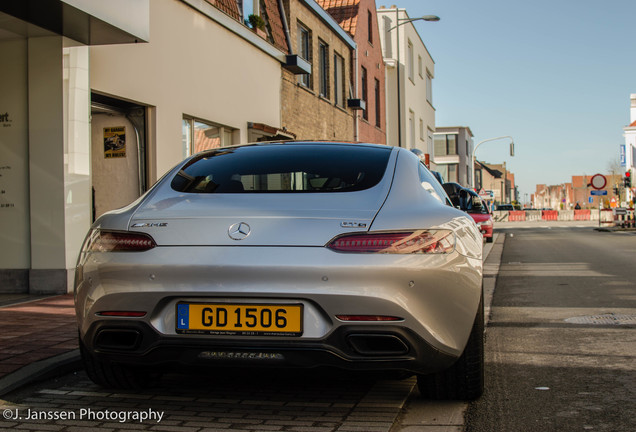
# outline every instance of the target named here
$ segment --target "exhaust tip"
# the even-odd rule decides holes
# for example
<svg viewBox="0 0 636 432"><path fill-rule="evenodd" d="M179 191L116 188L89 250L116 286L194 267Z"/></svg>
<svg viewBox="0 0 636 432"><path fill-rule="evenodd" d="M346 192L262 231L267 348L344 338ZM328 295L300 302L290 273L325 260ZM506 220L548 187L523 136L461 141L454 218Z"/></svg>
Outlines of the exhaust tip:
<svg viewBox="0 0 636 432"><path fill-rule="evenodd" d="M409 351L409 347L402 339L395 335L389 334L350 334L347 339L351 347L359 354L370 356L394 356L407 354Z"/></svg>
<svg viewBox="0 0 636 432"><path fill-rule="evenodd" d="M119 350L132 351L139 347L142 338L140 332L135 329L102 329L97 335L95 339L95 347L99 349L110 350Z"/></svg>

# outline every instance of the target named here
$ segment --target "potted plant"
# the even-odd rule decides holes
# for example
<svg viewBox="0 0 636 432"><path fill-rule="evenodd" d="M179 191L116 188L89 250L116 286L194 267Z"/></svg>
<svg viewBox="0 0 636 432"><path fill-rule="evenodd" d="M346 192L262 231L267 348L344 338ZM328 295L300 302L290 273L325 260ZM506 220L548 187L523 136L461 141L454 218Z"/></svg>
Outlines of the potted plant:
<svg viewBox="0 0 636 432"><path fill-rule="evenodd" d="M249 25L257 34L263 38L266 38L265 28L266 28L264 19L259 15L252 14L248 16L248 20Z"/></svg>

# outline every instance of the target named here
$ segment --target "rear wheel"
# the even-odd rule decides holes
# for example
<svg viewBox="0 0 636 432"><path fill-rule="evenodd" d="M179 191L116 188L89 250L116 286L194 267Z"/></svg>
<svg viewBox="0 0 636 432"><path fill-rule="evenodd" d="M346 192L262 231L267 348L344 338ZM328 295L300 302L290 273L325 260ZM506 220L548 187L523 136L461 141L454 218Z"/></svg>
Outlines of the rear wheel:
<svg viewBox="0 0 636 432"><path fill-rule="evenodd" d="M153 376L149 372L137 367L100 360L88 351L80 339L79 343L81 356L86 371L89 378L96 384L105 388L122 389L140 389L150 386Z"/></svg>
<svg viewBox="0 0 636 432"><path fill-rule="evenodd" d="M422 397L439 400L473 400L479 398L483 392L484 386L484 319L483 294L468 342L462 355L450 368L434 374L426 375L418 375L417 383Z"/></svg>
<svg viewBox="0 0 636 432"><path fill-rule="evenodd" d="M493 242L493 238L492 236L490 237L486 237L486 241L487 243L491 243Z"/></svg>

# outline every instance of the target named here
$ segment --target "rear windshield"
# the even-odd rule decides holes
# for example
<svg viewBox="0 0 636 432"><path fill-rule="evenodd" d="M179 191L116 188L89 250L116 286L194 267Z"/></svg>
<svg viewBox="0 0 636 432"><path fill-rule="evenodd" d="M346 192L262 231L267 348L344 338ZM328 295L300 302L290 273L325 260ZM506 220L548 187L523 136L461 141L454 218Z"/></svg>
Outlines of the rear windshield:
<svg viewBox="0 0 636 432"><path fill-rule="evenodd" d="M349 145L317 144L296 145L280 144L278 145L259 145L222 149L204 153L196 157L183 167L171 182L172 189L180 192L197 193L276 193L341 192L358 191L370 188L379 183L385 172L392 147L381 148Z"/></svg>

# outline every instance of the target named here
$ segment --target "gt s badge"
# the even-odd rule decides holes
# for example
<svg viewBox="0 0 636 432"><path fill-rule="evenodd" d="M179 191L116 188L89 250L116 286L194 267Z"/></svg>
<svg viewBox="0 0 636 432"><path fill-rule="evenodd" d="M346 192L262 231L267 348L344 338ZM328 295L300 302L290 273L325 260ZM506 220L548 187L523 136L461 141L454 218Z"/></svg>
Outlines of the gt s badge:
<svg viewBox="0 0 636 432"><path fill-rule="evenodd" d="M165 227L169 224L168 223L162 222L159 222L155 223L136 223L132 225L131 224L131 228L141 228L160 227Z"/></svg>
<svg viewBox="0 0 636 432"><path fill-rule="evenodd" d="M367 223L357 222L353 222L343 221L345 222L341 222L340 226L342 227L349 228L365 228L367 227Z"/></svg>

